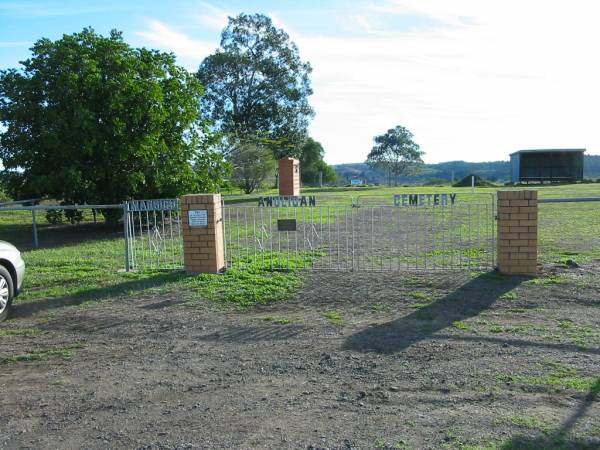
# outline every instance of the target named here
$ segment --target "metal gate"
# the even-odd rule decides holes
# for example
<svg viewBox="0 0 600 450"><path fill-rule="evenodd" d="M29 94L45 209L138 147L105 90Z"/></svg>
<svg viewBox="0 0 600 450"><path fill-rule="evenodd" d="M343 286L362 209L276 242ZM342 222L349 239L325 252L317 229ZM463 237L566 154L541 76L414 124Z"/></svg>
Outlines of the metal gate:
<svg viewBox="0 0 600 450"><path fill-rule="evenodd" d="M494 203L477 203L458 203L453 205L417 206L341 206L287 207L271 208L228 205L224 207L224 234L226 245L226 262L228 267L280 269L317 269L347 271L385 271L455 269L492 269L495 265L496 240Z"/></svg>
<svg viewBox="0 0 600 450"><path fill-rule="evenodd" d="M180 205L178 199L155 199L151 200L136 200L127 202L124 206L124 224L126 240L125 250L126 270L167 270L183 268L183 248L181 228Z"/></svg>

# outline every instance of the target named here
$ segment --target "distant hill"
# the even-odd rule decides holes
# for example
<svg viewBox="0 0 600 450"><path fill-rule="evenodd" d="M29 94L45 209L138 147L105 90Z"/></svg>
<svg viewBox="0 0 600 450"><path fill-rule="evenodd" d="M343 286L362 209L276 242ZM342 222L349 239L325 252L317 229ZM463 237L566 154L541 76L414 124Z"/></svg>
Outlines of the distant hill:
<svg viewBox="0 0 600 450"><path fill-rule="evenodd" d="M399 178L399 184L421 184L450 182L454 172L454 180L457 181L470 174L475 174L486 180L501 183L510 181L510 163L506 161L476 162L451 161L435 164L426 164L420 173L414 176ZM365 162L333 165L338 176L339 182L345 182L349 183L350 179L364 179L370 184L378 183L383 184L387 183L387 172L371 169ZM584 155L584 178L600 178L600 155Z"/></svg>

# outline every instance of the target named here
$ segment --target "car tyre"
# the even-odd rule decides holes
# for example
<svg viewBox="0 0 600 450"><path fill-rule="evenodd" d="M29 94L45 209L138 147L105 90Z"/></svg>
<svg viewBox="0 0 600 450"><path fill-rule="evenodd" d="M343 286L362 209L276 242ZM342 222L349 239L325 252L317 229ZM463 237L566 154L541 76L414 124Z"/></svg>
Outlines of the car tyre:
<svg viewBox="0 0 600 450"><path fill-rule="evenodd" d="M4 321L8 317L10 309L14 295L14 290L13 281L11 276L9 272L4 266L0 266L0 322Z"/></svg>

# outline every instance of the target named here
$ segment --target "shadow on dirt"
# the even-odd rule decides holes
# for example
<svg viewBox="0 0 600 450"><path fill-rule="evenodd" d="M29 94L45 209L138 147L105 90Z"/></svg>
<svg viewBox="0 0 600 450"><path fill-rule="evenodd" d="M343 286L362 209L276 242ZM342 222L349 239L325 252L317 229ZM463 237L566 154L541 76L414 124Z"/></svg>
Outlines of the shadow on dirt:
<svg viewBox="0 0 600 450"><path fill-rule="evenodd" d="M593 386L574 412L570 415L558 429L545 436L538 437L524 436L518 436L513 438L501 446L499 450L537 450L541 449L550 450L590 450L600 448L600 437L586 439L569 437L568 435L574 427L578 420L586 416L592 404L600 399L600 378L598 378Z"/></svg>
<svg viewBox="0 0 600 450"><path fill-rule="evenodd" d="M368 328L350 336L346 340L343 349L386 354L399 352L445 328L451 326L453 322L470 318L487 309L503 295L522 283L526 279L521 277L498 277L486 272L467 282L445 297L396 320Z"/></svg>
<svg viewBox="0 0 600 450"><path fill-rule="evenodd" d="M180 280L187 276L182 272L167 272L154 275L150 277L138 280L132 280L110 286L85 290L81 291L74 295L54 298L47 298L31 301L16 302L13 305L10 318L26 318L37 314L43 312L69 306L80 305L87 302L100 302L109 298L116 297L127 294L130 295L143 291L150 288L157 287Z"/></svg>

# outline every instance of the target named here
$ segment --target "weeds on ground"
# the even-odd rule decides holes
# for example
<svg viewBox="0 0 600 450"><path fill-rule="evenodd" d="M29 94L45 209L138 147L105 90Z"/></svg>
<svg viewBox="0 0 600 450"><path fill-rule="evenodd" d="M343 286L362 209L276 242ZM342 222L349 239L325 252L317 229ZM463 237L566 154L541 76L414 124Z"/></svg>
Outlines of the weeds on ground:
<svg viewBox="0 0 600 450"><path fill-rule="evenodd" d="M467 329L467 325L464 322L460 321L454 321L453 323L452 321L452 326L457 329L461 330L465 330Z"/></svg>
<svg viewBox="0 0 600 450"><path fill-rule="evenodd" d="M343 324L343 320L341 316L338 312L334 311L328 311L330 312L326 312L322 313L322 316L328 320L331 323L335 325L339 325Z"/></svg>
<svg viewBox="0 0 600 450"><path fill-rule="evenodd" d="M579 391L589 391L596 394L600 393L600 379L590 376L581 376L576 369L568 365L552 361L546 361L540 364L542 370L548 371L541 375L519 375L501 376L500 380L506 382L514 382L525 385L573 389Z"/></svg>
<svg viewBox="0 0 600 450"><path fill-rule="evenodd" d="M516 300L518 298L518 294L517 293L513 291L509 291L500 296L500 299L512 300Z"/></svg>
<svg viewBox="0 0 600 450"><path fill-rule="evenodd" d="M34 336L40 334L42 330L35 328L17 328L13 329L9 328L0 328L0 337L13 336Z"/></svg>
<svg viewBox="0 0 600 450"><path fill-rule="evenodd" d="M74 344L69 346L59 347L53 347L40 350L36 350L28 353L16 355L0 359L0 364L9 364L24 361L44 360L54 356L59 356L66 360L71 359L74 354L72 350L83 348L83 344Z"/></svg>
<svg viewBox="0 0 600 450"><path fill-rule="evenodd" d="M281 325L285 325L293 323L292 322L292 320L288 318L281 316L265 316L261 317L257 317L256 319L264 321L276 323Z"/></svg>

